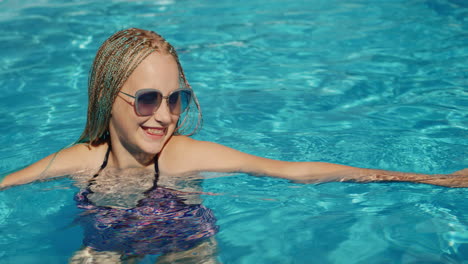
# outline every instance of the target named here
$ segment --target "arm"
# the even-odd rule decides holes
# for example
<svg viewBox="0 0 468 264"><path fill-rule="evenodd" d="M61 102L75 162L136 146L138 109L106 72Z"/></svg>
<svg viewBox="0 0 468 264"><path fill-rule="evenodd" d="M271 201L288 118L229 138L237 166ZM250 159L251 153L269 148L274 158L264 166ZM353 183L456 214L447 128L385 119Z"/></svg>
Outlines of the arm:
<svg viewBox="0 0 468 264"><path fill-rule="evenodd" d="M23 169L8 175L0 181L0 189L2 189L14 185L26 184L38 180L42 180L56 177L66 175L84 168L83 165L88 163L90 159L86 154L92 152L87 146L80 144L62 150L56 153L50 155L34 163Z"/></svg>
<svg viewBox="0 0 468 264"><path fill-rule="evenodd" d="M180 162L176 167L188 171L242 172L257 175L264 175L292 180L297 182L308 183L330 181L356 181L360 182L381 181L405 181L457 187L468 187L468 171L464 170L450 175L431 175L397 172L381 170L359 168L336 164L321 162L291 162L275 160L259 157L241 152L215 143L194 140L186 137L178 138L179 143L175 144L173 155L177 152ZM180 153L183 153L184 158L180 157Z"/></svg>

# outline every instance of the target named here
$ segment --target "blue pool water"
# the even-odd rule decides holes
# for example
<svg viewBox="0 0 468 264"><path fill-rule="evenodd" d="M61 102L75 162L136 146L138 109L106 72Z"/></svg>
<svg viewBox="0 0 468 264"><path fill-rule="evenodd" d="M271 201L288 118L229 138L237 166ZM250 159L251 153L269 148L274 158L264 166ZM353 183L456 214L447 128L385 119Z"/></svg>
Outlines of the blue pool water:
<svg viewBox="0 0 468 264"><path fill-rule="evenodd" d="M467 151L468 141L468 3L463 0L405 0L383 1L359 0L197 1L64 1L0 0L0 145L0 178L68 145L78 138L85 124L87 73L97 48L113 32L130 26L156 30L176 46L187 76L199 98L204 116L204 128L194 138L213 141L256 155L294 161L327 161L355 166L425 173L448 173L468 167ZM221 231L216 235L219 249L218 258L224 263L468 263L468 190L409 183L327 183L315 185L294 184L285 180L239 174L228 177L207 179L203 182L204 190L221 195L203 197L205 205L214 211ZM0 263L64 263L81 245L83 231L72 223L78 212L72 199L76 189L70 179L16 187L0 192ZM157 256L148 256L141 263L153 263Z"/></svg>

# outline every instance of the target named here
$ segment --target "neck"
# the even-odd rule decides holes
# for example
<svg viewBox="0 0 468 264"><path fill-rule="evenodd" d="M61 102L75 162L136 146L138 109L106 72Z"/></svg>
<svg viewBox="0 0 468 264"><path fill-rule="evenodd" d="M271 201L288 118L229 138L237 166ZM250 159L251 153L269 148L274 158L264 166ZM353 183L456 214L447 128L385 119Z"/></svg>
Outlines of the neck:
<svg viewBox="0 0 468 264"><path fill-rule="evenodd" d="M147 153L140 152L133 150L129 147L123 146L118 140L114 140L113 141L111 137L111 142L112 148L111 152L109 156L109 161L112 165L112 166L120 169L131 168L138 168L147 167L153 164L154 162L155 155Z"/></svg>

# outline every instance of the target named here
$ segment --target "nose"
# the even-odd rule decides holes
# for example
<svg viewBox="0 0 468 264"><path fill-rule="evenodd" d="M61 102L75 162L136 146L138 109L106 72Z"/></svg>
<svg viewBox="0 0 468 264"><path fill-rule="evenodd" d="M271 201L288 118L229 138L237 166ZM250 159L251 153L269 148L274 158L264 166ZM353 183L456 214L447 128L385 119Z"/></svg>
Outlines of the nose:
<svg viewBox="0 0 468 264"><path fill-rule="evenodd" d="M170 112L170 110L166 101L167 99L165 100L163 99L160 105L156 111L154 112L153 116L157 122L158 122L164 125L169 125L172 121L172 115Z"/></svg>

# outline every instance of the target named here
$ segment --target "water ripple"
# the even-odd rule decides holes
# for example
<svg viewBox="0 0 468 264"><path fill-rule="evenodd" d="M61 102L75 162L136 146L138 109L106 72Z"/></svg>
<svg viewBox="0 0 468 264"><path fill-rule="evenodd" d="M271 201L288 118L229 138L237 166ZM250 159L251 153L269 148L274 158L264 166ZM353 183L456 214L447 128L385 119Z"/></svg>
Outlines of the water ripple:
<svg viewBox="0 0 468 264"><path fill-rule="evenodd" d="M214 141L260 156L295 161L326 161L364 167L431 173L447 173L468 167L466 156L468 122L467 109L468 6L461 0L389 1L276 1L258 0L239 3L226 1L85 1L27 0L17 1L0 1L0 138L0 175L5 175L71 143L79 136L85 122L87 74L97 48L112 32L131 26L156 30L177 47L186 73L200 100L205 116L205 128L195 138ZM213 208L221 226L218 239L224 262L263 263L309 263L311 259L318 263L374 263L393 262L410 263L427 262L462 263L467 261L467 238L466 191L422 185L398 183L366 184L330 183L314 185L301 185L282 180L239 175L204 181L205 189L222 195L204 197L206 205ZM44 242L39 249L37 241L64 241L62 236L74 238L70 247L61 251L61 262L55 259L50 262L64 263L81 242L80 232L56 231L50 223L62 223L74 213L69 192L42 193L35 184L0 194L0 230L9 232L1 238L0 258L16 255L19 249L31 254L12 262L32 262L26 258L56 254L63 246ZM59 203L50 204L50 195Z"/></svg>

